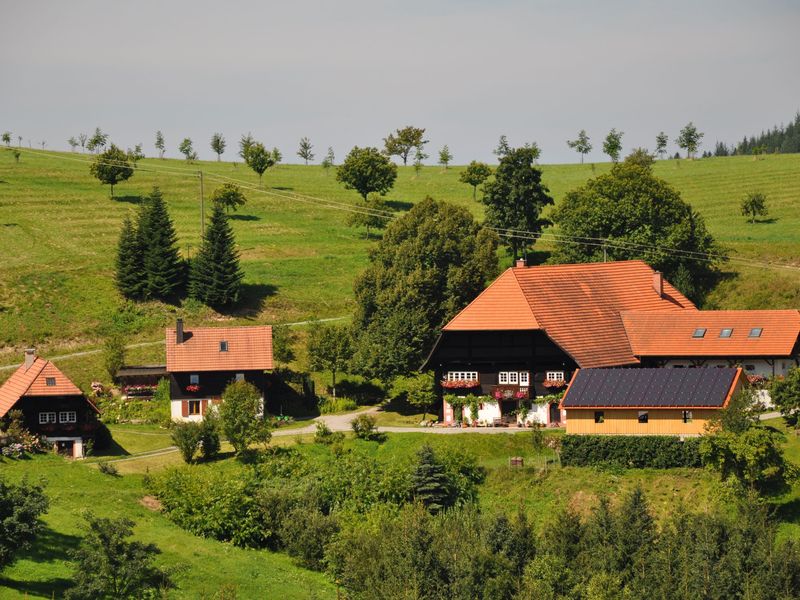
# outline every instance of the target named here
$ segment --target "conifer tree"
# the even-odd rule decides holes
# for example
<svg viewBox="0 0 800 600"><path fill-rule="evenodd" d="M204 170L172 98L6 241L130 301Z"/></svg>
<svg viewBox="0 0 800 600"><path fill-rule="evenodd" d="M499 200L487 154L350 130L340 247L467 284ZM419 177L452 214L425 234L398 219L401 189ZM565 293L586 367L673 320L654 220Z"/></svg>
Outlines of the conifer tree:
<svg viewBox="0 0 800 600"><path fill-rule="evenodd" d="M200 251L192 263L190 278L190 296L209 306L216 308L231 305L239 300L243 275L239 265L239 254L235 246L234 236L223 207L215 203Z"/></svg>
<svg viewBox="0 0 800 600"><path fill-rule="evenodd" d="M183 271L177 245L177 236L162 195L158 187L154 187L142 209L139 220L139 235L143 258L142 263L145 281L143 293L145 298L167 299L177 292L182 283Z"/></svg>
<svg viewBox="0 0 800 600"><path fill-rule="evenodd" d="M117 289L123 297L134 300L139 299L143 296L143 288L146 283L143 274L142 249L138 232L131 218L127 215L123 222L119 240L115 265L115 278Z"/></svg>
<svg viewBox="0 0 800 600"><path fill-rule="evenodd" d="M453 504L453 496L451 488L451 483L448 477L443 464L438 461L431 446L426 444L418 451L418 462L411 476L411 486L414 499L420 502L433 514L437 513Z"/></svg>
<svg viewBox="0 0 800 600"><path fill-rule="evenodd" d="M616 519L616 542L615 546L618 553L618 570L625 578L630 577L639 572L656 537L655 525L648 506L643 490L638 485L623 501Z"/></svg>

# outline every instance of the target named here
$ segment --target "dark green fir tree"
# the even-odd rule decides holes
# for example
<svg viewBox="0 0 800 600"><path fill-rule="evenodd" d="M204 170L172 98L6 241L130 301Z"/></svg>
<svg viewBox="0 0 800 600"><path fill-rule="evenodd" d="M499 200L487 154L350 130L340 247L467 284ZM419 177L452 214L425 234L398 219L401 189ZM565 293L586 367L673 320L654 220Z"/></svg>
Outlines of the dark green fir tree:
<svg viewBox="0 0 800 600"><path fill-rule="evenodd" d="M418 451L418 462L411 476L411 486L414 499L421 502L433 515L453 505L453 497L451 483L443 464L439 462L432 449L429 445L425 445Z"/></svg>
<svg viewBox="0 0 800 600"><path fill-rule="evenodd" d="M183 283L184 271L177 245L177 236L162 195L158 187L154 187L142 208L139 220L139 236L143 254L143 269L146 282L144 292L145 299L167 299L175 295Z"/></svg>
<svg viewBox="0 0 800 600"><path fill-rule="evenodd" d="M211 307L219 308L231 305L239 300L243 275L239 265L239 254L236 248L234 235L222 206L217 203L213 208L212 214L199 252L192 262L190 278L190 296Z"/></svg>
<svg viewBox="0 0 800 600"><path fill-rule="evenodd" d="M141 299L143 295L143 289L146 283L143 273L143 260L139 234L130 217L126 217L123 223L118 244L117 255L115 265L115 280L118 291L125 299L136 300Z"/></svg>

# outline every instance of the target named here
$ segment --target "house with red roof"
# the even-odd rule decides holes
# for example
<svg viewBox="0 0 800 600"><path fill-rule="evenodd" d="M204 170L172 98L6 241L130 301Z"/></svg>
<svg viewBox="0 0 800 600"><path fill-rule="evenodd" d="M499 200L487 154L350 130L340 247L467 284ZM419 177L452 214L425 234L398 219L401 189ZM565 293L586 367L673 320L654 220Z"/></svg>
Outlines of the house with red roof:
<svg viewBox="0 0 800 600"><path fill-rule="evenodd" d="M211 406L220 402L223 391L232 381L246 381L251 383L260 391L263 403L268 385L267 371L273 369L272 330L271 326L229 327L201 327L186 329L182 319L178 319L175 328L166 329L166 371L170 381L171 393L171 415L174 420L201 420Z"/></svg>
<svg viewBox="0 0 800 600"><path fill-rule="evenodd" d="M799 363L800 312L796 310L724 311L701 311L658 273L642 261L530 266L521 261L504 272L471 303L446 324L422 368L435 371L445 394L489 396L492 400L479 408L479 421L514 420L523 402L545 398L552 390L565 387L577 368L642 367L742 367L746 375L779 376ZM565 413L556 402L534 403L527 419L549 424L565 420ZM451 406L444 402L443 413L445 423L457 420Z"/></svg>
<svg viewBox="0 0 800 600"><path fill-rule="evenodd" d="M11 410L20 410L23 415L24 426L33 433L44 436L62 453L78 458L84 455L85 441L93 436L98 426L98 408L84 395L82 391L51 362L36 355L34 349L26 349L23 363L0 387L0 419L6 418Z"/></svg>

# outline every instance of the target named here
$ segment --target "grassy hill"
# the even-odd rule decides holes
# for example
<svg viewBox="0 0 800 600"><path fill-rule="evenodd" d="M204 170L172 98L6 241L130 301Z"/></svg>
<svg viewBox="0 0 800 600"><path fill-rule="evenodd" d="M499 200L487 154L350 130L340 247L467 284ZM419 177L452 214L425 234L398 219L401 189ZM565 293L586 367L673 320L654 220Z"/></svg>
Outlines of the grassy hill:
<svg viewBox="0 0 800 600"><path fill-rule="evenodd" d="M109 199L108 190L89 175L90 155L25 152L17 164L10 152L0 152L0 315L0 365L17 362L21 348L35 344L43 353L53 355L97 346L108 323L115 318L127 322L132 342L157 339L159 329L179 312L195 323L223 318L192 303L180 307L149 303L120 317L114 315L120 303L112 281L114 251L121 221L155 184L161 188L171 210L184 255L196 253L200 237L199 182L197 170L204 170L206 200L224 176L257 186L257 176L242 164L145 159L132 179L116 187L116 199ZM319 166L279 165L264 176L264 190L271 193L248 192L249 202L232 220L241 250L246 285L245 300L233 314L223 317L238 322L285 322L346 315L352 310L352 279L367 263L368 248L375 243L344 224L347 214L300 195L355 204L359 196L337 184L333 171L327 173ZM658 161L654 172L672 183L706 219L713 234L737 257L800 264L800 155L773 155L760 160L744 157ZM707 301L711 308L794 307L800 305L800 273L786 270L752 268L731 262L727 277ZM386 197L395 208L404 210L427 195L464 205L480 218L484 208L472 200L471 188L458 182L459 167L445 171L431 165L416 176L412 167L400 168L397 185ZM568 191L594 175L609 171L610 164L584 165L544 165L544 178L557 201ZM757 189L768 193L769 219L751 225L739 213L739 203L745 192ZM85 381L87 361L65 361L65 369ZM157 346L139 349L132 359L159 360L162 350ZM536 247L547 251L547 242Z"/></svg>

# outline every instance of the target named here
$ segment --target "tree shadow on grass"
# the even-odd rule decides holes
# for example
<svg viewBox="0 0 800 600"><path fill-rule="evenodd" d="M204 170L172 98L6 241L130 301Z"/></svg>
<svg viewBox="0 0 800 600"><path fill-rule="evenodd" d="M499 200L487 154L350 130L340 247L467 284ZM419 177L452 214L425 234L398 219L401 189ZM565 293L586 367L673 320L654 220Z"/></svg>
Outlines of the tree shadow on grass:
<svg viewBox="0 0 800 600"><path fill-rule="evenodd" d="M254 317L260 314L263 309L266 299L276 294L278 289L276 286L269 284L252 284L246 283L242 285L240 300L236 305L227 310L222 312L231 316L248 317Z"/></svg>
<svg viewBox="0 0 800 600"><path fill-rule="evenodd" d="M773 224L775 223L780 219L776 217L772 217L770 218L760 219L756 219L754 224ZM753 224L752 221L751 224Z"/></svg>
<svg viewBox="0 0 800 600"><path fill-rule="evenodd" d="M140 195L125 195L121 196L114 196L113 199L118 202L125 202L133 204L139 204L143 201L144 197Z"/></svg>
<svg viewBox="0 0 800 600"><path fill-rule="evenodd" d="M387 206L396 211L408 211L413 207L413 203L407 201L395 200L387 200L386 203Z"/></svg>
<svg viewBox="0 0 800 600"><path fill-rule="evenodd" d="M76 549L81 540L78 536L69 535L54 531L48 527L38 535L31 548L20 553L18 558L28 560L38 564L49 563L57 559L62 560L66 557L69 551ZM28 596L46 598L61 597L63 593L72 583L71 578L55 577L40 581L13 580L0 575L0 589L7 588Z"/></svg>
<svg viewBox="0 0 800 600"><path fill-rule="evenodd" d="M234 214L229 216L230 220L241 221L259 221L260 217L253 215Z"/></svg>
<svg viewBox="0 0 800 600"><path fill-rule="evenodd" d="M92 456L95 458L112 457L127 456L132 454L125 449L115 440L112 438L111 445L107 448L102 450L94 450Z"/></svg>
<svg viewBox="0 0 800 600"><path fill-rule="evenodd" d="M777 505L775 511L776 518L781 522L788 523L800 523L800 498L796 498L785 503Z"/></svg>
<svg viewBox="0 0 800 600"><path fill-rule="evenodd" d="M294 187L282 186L272 186L271 190L272 189L274 190L285 191L294 191Z"/></svg>

